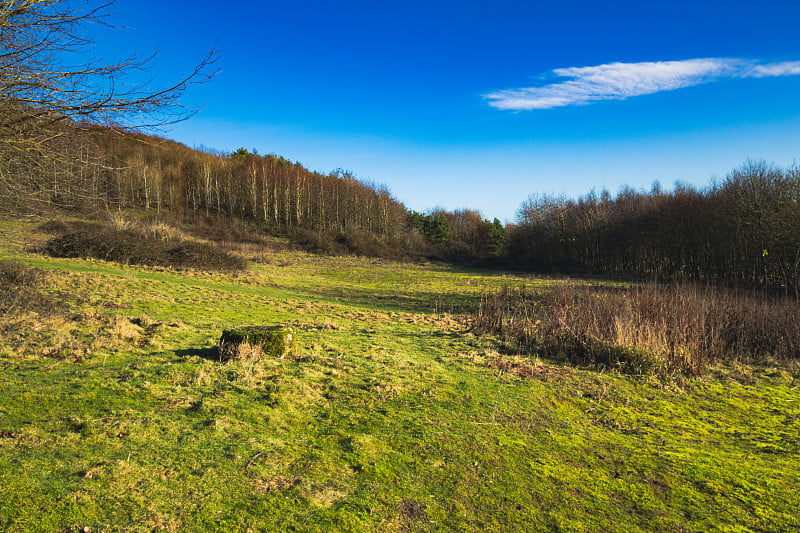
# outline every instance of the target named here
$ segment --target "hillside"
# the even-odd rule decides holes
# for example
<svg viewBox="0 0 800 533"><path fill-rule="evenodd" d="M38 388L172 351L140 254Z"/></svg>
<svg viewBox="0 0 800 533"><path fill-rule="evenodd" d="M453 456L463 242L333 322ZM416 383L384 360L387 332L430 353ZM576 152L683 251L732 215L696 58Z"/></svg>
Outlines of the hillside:
<svg viewBox="0 0 800 533"><path fill-rule="evenodd" d="M798 528L800 401L797 365L713 365L703 377L671 380L607 372L525 356L497 337L468 334L463 312L477 305L483 292L509 285L541 290L567 282L522 275L349 257L325 257L283 249L278 240L240 248L250 262L245 272L230 274L127 265L97 260L51 258L31 251L52 237L36 229L43 221L3 221L0 259L17 261L35 270L13 275L17 290L5 294L0 361L0 528L7 531L198 531L784 531ZM218 361L215 347L222 329L233 325L291 323L300 329L301 354L291 358Z"/></svg>
<svg viewBox="0 0 800 533"><path fill-rule="evenodd" d="M219 239L244 237L230 233L240 229L258 241L258 234L282 235L309 250L331 254L349 253L398 259L432 258L474 260L497 256L503 248L504 230L498 219L491 223L470 209L422 214L410 211L393 197L387 188L357 179L353 173L339 168L324 175L277 155L260 155L243 148L231 153L201 151L158 136L84 122L51 124L36 134L44 138L21 150L12 142L0 143L0 175L10 179L0 179L0 214L74 214L101 219L132 210L143 211L153 218L197 227L197 231L216 233Z"/></svg>

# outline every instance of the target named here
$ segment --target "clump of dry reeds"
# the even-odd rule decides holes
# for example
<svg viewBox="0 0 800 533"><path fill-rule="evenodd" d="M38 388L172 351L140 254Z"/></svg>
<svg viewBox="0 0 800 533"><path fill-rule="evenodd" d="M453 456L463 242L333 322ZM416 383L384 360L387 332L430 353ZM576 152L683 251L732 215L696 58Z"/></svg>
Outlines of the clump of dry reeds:
<svg viewBox="0 0 800 533"><path fill-rule="evenodd" d="M475 332L496 335L527 352L576 364L615 368L634 373L700 374L712 362L740 362L771 363L800 358L800 306L794 301L769 299L727 289L707 288L689 284L650 285L627 287L595 287L564 283L555 287L532 291L525 287L503 289L483 295L479 307L472 315L472 327Z"/></svg>

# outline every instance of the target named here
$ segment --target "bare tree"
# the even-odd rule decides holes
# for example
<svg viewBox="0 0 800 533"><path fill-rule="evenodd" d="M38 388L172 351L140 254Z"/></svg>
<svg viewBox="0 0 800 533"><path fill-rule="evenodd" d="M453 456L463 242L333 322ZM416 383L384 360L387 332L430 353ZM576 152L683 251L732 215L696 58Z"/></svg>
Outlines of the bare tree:
<svg viewBox="0 0 800 533"><path fill-rule="evenodd" d="M49 204L58 183L43 179L44 167L55 164L63 169L84 167L73 163L82 141L76 133L78 124L98 124L123 129L148 129L186 119L198 110L180 104L179 98L191 84L206 81L215 74L215 50L211 50L181 78L162 87L137 82L155 56L141 57L134 53L126 59L115 63L94 62L90 58L94 42L83 34L89 24L103 24L113 0L82 10L71 0L2 0L0 4L0 199L11 205L45 199ZM24 168L24 181L18 174Z"/></svg>
<svg viewBox="0 0 800 533"><path fill-rule="evenodd" d="M91 23L102 23L112 2L107 2L87 11L79 11L70 0L12 0L0 2L0 101L4 109L0 119L0 131L3 135L24 132L44 123L69 119L139 127L156 126L187 118L196 110L179 105L179 99L189 85L207 80L216 73L214 69L215 51L211 50L182 78L163 87L156 88L146 84L131 84L130 76L148 68L154 56L141 58L135 54L120 62L108 64L87 60L94 42L81 35L81 29Z"/></svg>

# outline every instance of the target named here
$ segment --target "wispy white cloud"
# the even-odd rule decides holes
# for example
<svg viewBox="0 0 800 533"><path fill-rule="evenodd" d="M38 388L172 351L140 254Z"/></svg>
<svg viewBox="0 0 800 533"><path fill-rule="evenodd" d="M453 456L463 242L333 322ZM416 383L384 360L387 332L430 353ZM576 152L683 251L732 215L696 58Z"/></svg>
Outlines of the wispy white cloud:
<svg viewBox="0 0 800 533"><path fill-rule="evenodd" d="M800 61L792 61L788 62L784 62L754 65L750 71L748 72L746 77L772 77L792 75L800 75Z"/></svg>
<svg viewBox="0 0 800 533"><path fill-rule="evenodd" d="M552 75L563 80L536 87L502 90L483 95L492 106L499 109L521 111L587 104L591 102L605 100L621 100L631 97L678 89L710 82L724 78L757 78L796 75L800 75L800 61L764 63L732 58L707 58L690 60L630 63L615 63L586 67L559 68L552 71Z"/></svg>

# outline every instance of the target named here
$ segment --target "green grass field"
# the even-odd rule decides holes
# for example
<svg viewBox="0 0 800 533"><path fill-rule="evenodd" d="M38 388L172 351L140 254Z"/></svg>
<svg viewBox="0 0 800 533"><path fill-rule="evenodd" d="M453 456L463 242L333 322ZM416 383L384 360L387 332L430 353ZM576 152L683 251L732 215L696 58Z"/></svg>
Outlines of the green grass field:
<svg viewBox="0 0 800 533"><path fill-rule="evenodd" d="M3 318L0 348L0 529L7 531L373 531L800 531L800 379L793 368L719 367L703 378L675 382L582 369L521 357L495 339L471 336L459 314L477 301L482 291L508 284L556 284L524 275L352 258L320 257L292 251L267 250L241 274L231 276L119 265L100 261L49 258L26 250L48 236L34 232L35 223L4 221L0 256L50 271L47 291L70 306L53 317L29 313ZM301 354L285 359L218 361L215 347L222 330L233 325L292 324L300 329Z"/></svg>

